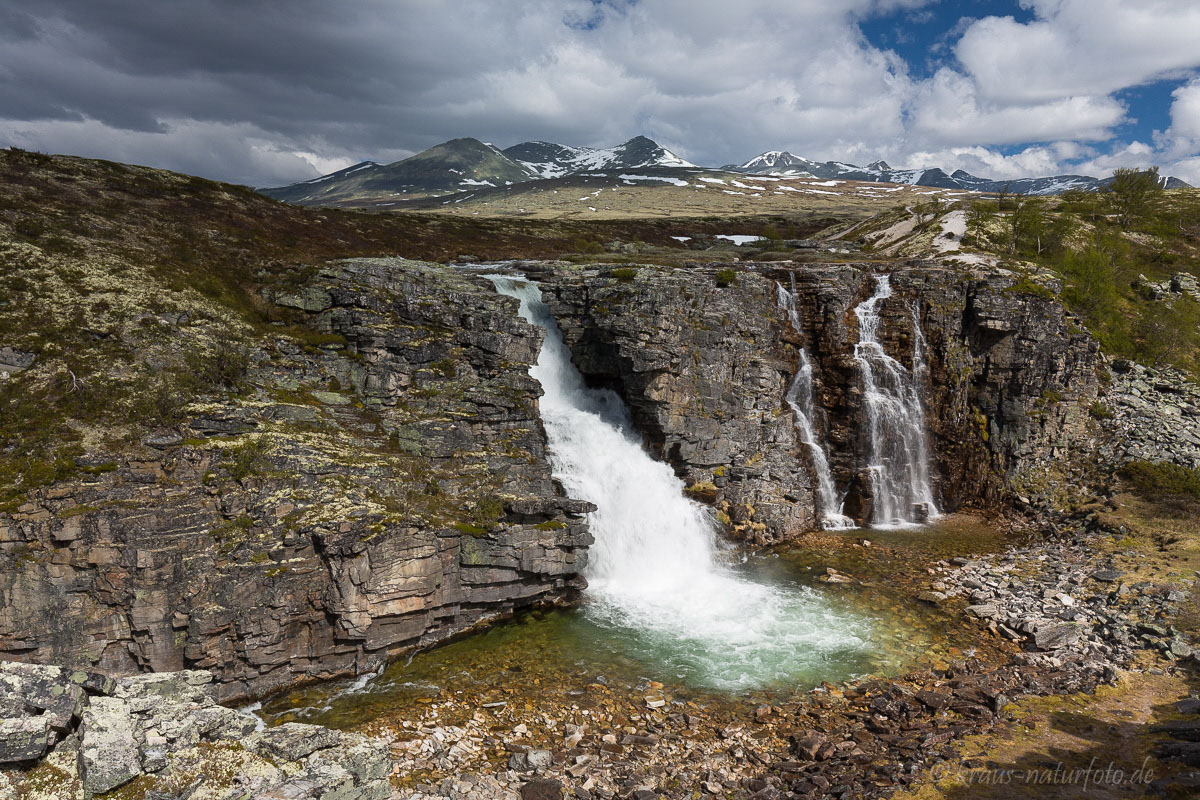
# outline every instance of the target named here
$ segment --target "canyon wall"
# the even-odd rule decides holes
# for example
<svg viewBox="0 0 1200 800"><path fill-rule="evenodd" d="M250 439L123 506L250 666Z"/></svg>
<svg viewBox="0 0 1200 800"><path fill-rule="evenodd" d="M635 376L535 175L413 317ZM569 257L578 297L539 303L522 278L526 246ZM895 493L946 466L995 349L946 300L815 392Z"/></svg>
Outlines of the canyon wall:
<svg viewBox="0 0 1200 800"><path fill-rule="evenodd" d="M80 477L34 491L13 511L0 516L0 658L96 668L115 673L192 668L212 671L222 700L261 695L301 681L372 670L401 651L440 640L529 604L569 601L581 586L589 536L583 516L592 506L563 496L551 479L537 406L540 387L526 374L542 343L540 331L517 318L514 301L440 267L395 259L336 263L269 296L308 319L304 328L268 326L249 351L250 369L239 396L191 403L186 424L133 443L95 441L80 458Z"/></svg>
<svg viewBox="0 0 1200 800"><path fill-rule="evenodd" d="M487 281L462 271L398 259L336 262L264 291L263 302L289 315L257 329L246 353L249 369L237 394L190 398L185 424L130 441L91 435L69 478L36 490L0 515L0 658L93 668L114 673L198 669L211 671L223 701L262 695L300 682L368 671L403 652L433 643L531 605L571 602L584 584L590 503L565 496L550 474L537 402L541 387L527 374L541 343L540 331L517 318L515 300L498 296ZM757 544L781 541L818 525L811 454L799 439L784 397L804 343L814 364L818 421L849 514L870 516L854 306L874 292L874 264L741 269L584 268L545 263L521 265L539 280L579 368L591 382L613 387L626 399L650 453L669 462L732 535ZM915 264L890 265L894 295L880 305L880 340L891 355L911 367L916 321L927 343L926 408L937 495L942 507L997 507L1033 490L1084 434L1097 388L1098 350L1047 291L1025 291L1012 275ZM800 332L776 304L776 281L790 286L794 276ZM158 320L166 343L185 319Z"/></svg>
<svg viewBox="0 0 1200 800"><path fill-rule="evenodd" d="M639 270L634 274L557 267L540 276L580 370L594 382L614 387L626 398L650 451L670 462L700 497L715 504L735 535L757 542L776 541L813 526L817 515L811 455L798 439L782 398L798 361L797 344L804 344L813 363L816 397L834 478L845 493L846 512L862 521L871 514L861 370L853 355L858 323L852 309L874 292L877 266L867 265L808 265L792 272L771 266L730 276L717 270ZM889 266L894 294L880 305L880 340L886 351L911 370L917 323L925 337L927 368L923 389L938 499L945 510L968 506L992 508L1042 488L1050 469L1087 436L1089 408L1099 389L1100 356L1094 340L1073 326L1049 290L1025 286L1013 275L997 271L975 271L916 262ZM799 337L775 302L776 281L790 288L793 278L802 330Z"/></svg>

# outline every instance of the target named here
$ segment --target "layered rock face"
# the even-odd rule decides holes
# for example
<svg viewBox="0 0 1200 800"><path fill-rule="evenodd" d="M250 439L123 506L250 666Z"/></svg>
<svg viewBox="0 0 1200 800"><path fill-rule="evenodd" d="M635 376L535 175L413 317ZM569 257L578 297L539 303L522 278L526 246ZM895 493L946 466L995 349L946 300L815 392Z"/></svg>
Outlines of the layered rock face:
<svg viewBox="0 0 1200 800"><path fill-rule="evenodd" d="M974 271L914 262L890 270L893 295L880 304L880 340L886 351L912 370L917 325L924 337L927 374L923 394L939 497L945 511L967 505L994 506L1039 488L1047 473L1089 438L1089 408L1100 388L1101 357L1096 342L1067 318L1067 312L1049 291L1024 292L1014 275L998 271ZM849 486L849 511L865 518L871 492L861 466L867 462L867 442L860 429L863 419L860 370L852 355L857 333L853 308L875 290L874 268L847 266L803 270L795 274L800 293L812 299L801 308L823 380L822 404L828 409L834 463Z"/></svg>
<svg viewBox="0 0 1200 800"><path fill-rule="evenodd" d="M652 455L670 463L692 488L695 497L716 504L734 535L760 543L778 539L786 531L812 529L818 516L813 499L814 479L790 414L784 410L783 398L798 357L786 315L776 307L774 281L749 273L740 273L730 285L720 287L713 274L695 271L660 271L642 267L633 280L609 277L593 272L561 271L543 276L543 295L555 315L578 368L592 382L614 388L625 399Z"/></svg>
<svg viewBox="0 0 1200 800"><path fill-rule="evenodd" d="M625 397L652 453L670 462L701 498L710 500L726 515L734 534L762 543L813 527L818 514L811 457L797 436L783 398L798 361L797 345L803 342L814 365L816 397L835 481L846 491L846 511L861 520L871 517L861 368L853 356L858 334L854 307L874 293L875 279L872 265L812 266L794 271L738 272L732 283L718 272L641 269L634 276L555 268L539 276L579 368L593 382L614 387ZM912 263L891 268L893 295L880 304L880 342L888 353L911 370L918 324L926 341L925 407L940 503L949 509L967 505L994 506L1027 491L1087 432L1088 408L1098 392L1099 348L1085 333L1074 331L1061 305L1046 293L1022 293L1013 276ZM801 327L799 337L775 303L775 281L789 285L794 276Z"/></svg>
<svg viewBox="0 0 1200 800"><path fill-rule="evenodd" d="M82 476L36 490L13 512L0 514L0 657L128 673L199 668L213 673L222 700L261 695L302 681L371 670L402 651L437 641L528 605L569 601L583 584L589 502L564 497L550 474L536 401L541 389L528 374L542 339L487 282L447 268L397 260L361 260L335 263L264 292L266 301L291 316L259 332L247 354L251 367L241 394L193 401L185 424L132 443L94 438L76 462ZM817 527L812 453L801 441L784 400L803 343L813 363L818 428L849 512L864 520L871 514L854 307L872 294L876 282L870 265L811 266L794 272L636 269L633 274L530 264L584 375L623 394L652 454L667 460L736 537L765 544ZM916 324L927 341L924 401L941 505L995 505L1029 490L1085 430L1097 387L1098 349L1085 334L1075 333L1052 297L1016 292L1014 277L909 263L892 269L893 296L881 302L879 339L887 352L911 368ZM776 280L790 286L794 276L800 332L776 304Z"/></svg>
<svg viewBox="0 0 1200 800"><path fill-rule="evenodd" d="M239 396L190 405L187 425L120 449L99 442L80 458L84 477L34 491L14 513L0 514L0 657L25 661L86 666L117 673L197 668L212 671L223 701L266 693L300 681L371 670L402 650L436 641L530 604L566 601L581 585L589 537L583 515L591 505L566 498L551 480L536 400L541 389L526 373L541 345L540 331L517 318L515 302L448 270L401 260L339 262L268 296L307 321L302 330L284 326L255 340L246 387Z"/></svg>

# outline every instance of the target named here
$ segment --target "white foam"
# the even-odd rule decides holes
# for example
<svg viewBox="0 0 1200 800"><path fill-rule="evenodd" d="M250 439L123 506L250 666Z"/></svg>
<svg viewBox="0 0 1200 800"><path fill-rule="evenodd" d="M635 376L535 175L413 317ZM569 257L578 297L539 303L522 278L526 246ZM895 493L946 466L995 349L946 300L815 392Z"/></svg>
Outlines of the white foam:
<svg viewBox="0 0 1200 800"><path fill-rule="evenodd" d="M867 650L867 622L838 612L813 589L770 585L747 579L725 565L710 510L688 499L672 468L647 456L623 403L612 391L587 388L535 284L510 276L489 276L501 293L520 299L520 315L544 328L546 336L537 365L529 371L543 387L540 409L550 448L550 459L555 475L570 496L589 500L598 506L588 519L595 541L588 553L589 614L601 623L629 629L634 636L652 638L668 663L684 664L700 682L723 688L740 688L785 680L802 665L812 666L839 653Z"/></svg>

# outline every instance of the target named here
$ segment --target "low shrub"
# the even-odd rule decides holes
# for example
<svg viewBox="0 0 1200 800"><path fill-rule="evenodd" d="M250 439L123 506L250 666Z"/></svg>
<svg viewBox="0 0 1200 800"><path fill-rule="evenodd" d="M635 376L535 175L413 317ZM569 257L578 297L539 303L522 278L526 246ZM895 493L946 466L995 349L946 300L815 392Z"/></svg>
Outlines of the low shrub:
<svg viewBox="0 0 1200 800"><path fill-rule="evenodd" d="M241 480L248 477L261 475L267 471L270 466L271 443L265 438L260 436L230 447L222 453L226 459L224 465L231 478Z"/></svg>
<svg viewBox="0 0 1200 800"><path fill-rule="evenodd" d="M1151 500L1169 500L1184 499L1200 503L1200 470L1185 467L1168 462L1132 461L1119 468L1118 474L1127 481L1138 495Z"/></svg>

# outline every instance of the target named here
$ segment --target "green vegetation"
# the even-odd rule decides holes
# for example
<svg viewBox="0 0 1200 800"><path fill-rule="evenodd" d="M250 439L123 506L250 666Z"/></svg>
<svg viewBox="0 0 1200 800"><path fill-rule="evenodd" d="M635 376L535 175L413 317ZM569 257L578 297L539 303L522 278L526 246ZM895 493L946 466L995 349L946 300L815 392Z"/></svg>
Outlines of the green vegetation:
<svg viewBox="0 0 1200 800"><path fill-rule="evenodd" d="M1121 168L1116 170L1111 183L1108 188L1108 197L1122 229L1127 231L1133 223L1153 214L1162 191L1157 165L1150 170L1142 171L1131 168Z"/></svg>
<svg viewBox="0 0 1200 800"><path fill-rule="evenodd" d="M920 203L913 206L913 211L916 221L916 225L918 229L926 229L936 221L942 211L942 203L938 198L934 197L924 203Z"/></svg>
<svg viewBox="0 0 1200 800"><path fill-rule="evenodd" d="M983 201L977 201L970 204L967 210L967 232L964 238L965 243L977 245L980 241L983 232L995 217L995 213L990 203Z"/></svg>
<svg viewBox="0 0 1200 800"><path fill-rule="evenodd" d="M600 242L580 237L576 237L572 243L572 247L575 253L582 254L600 254L604 252L604 247Z"/></svg>
<svg viewBox="0 0 1200 800"><path fill-rule="evenodd" d="M225 469L234 480L241 480L262 475L270 468L270 455L272 450L270 442L264 436L259 436L230 447L223 451Z"/></svg>
<svg viewBox="0 0 1200 800"><path fill-rule="evenodd" d="M1161 282L1182 271L1200 277L1200 192L1193 190L1162 190L1156 170L1119 170L1110 187L1102 192L1070 191L1057 198L1034 198L1000 193L996 203L977 201L967 209L968 243L993 252L1026 261L1063 279L1062 302L1075 313L1109 353L1152 365L1176 367L1200 378L1200 303L1183 292L1156 299L1143 280ZM1049 289L1023 277L1011 290L1048 297Z"/></svg>
<svg viewBox="0 0 1200 800"><path fill-rule="evenodd" d="M505 513L503 501L494 495L490 495L480 499L475 503L470 515L470 523L485 530L491 529L503 518Z"/></svg>
<svg viewBox="0 0 1200 800"><path fill-rule="evenodd" d="M717 271L715 275L715 281L717 286L722 288L730 286L735 282L737 274L735 270L731 268L724 268Z"/></svg>
<svg viewBox="0 0 1200 800"><path fill-rule="evenodd" d="M1030 277L1023 275L1010 287L1006 291L1018 294L1032 295L1046 299L1053 299L1055 296L1054 292L1048 287L1031 279Z"/></svg>
<svg viewBox="0 0 1200 800"><path fill-rule="evenodd" d="M608 277L614 278L623 282L629 282L633 281L637 274L637 270L630 267L623 267L610 270L607 274Z"/></svg>
<svg viewBox="0 0 1200 800"><path fill-rule="evenodd" d="M1118 474L1131 484L1132 488L1142 497L1152 500L1183 500L1200 502L1200 470L1183 467L1169 462L1132 461L1122 467Z"/></svg>

